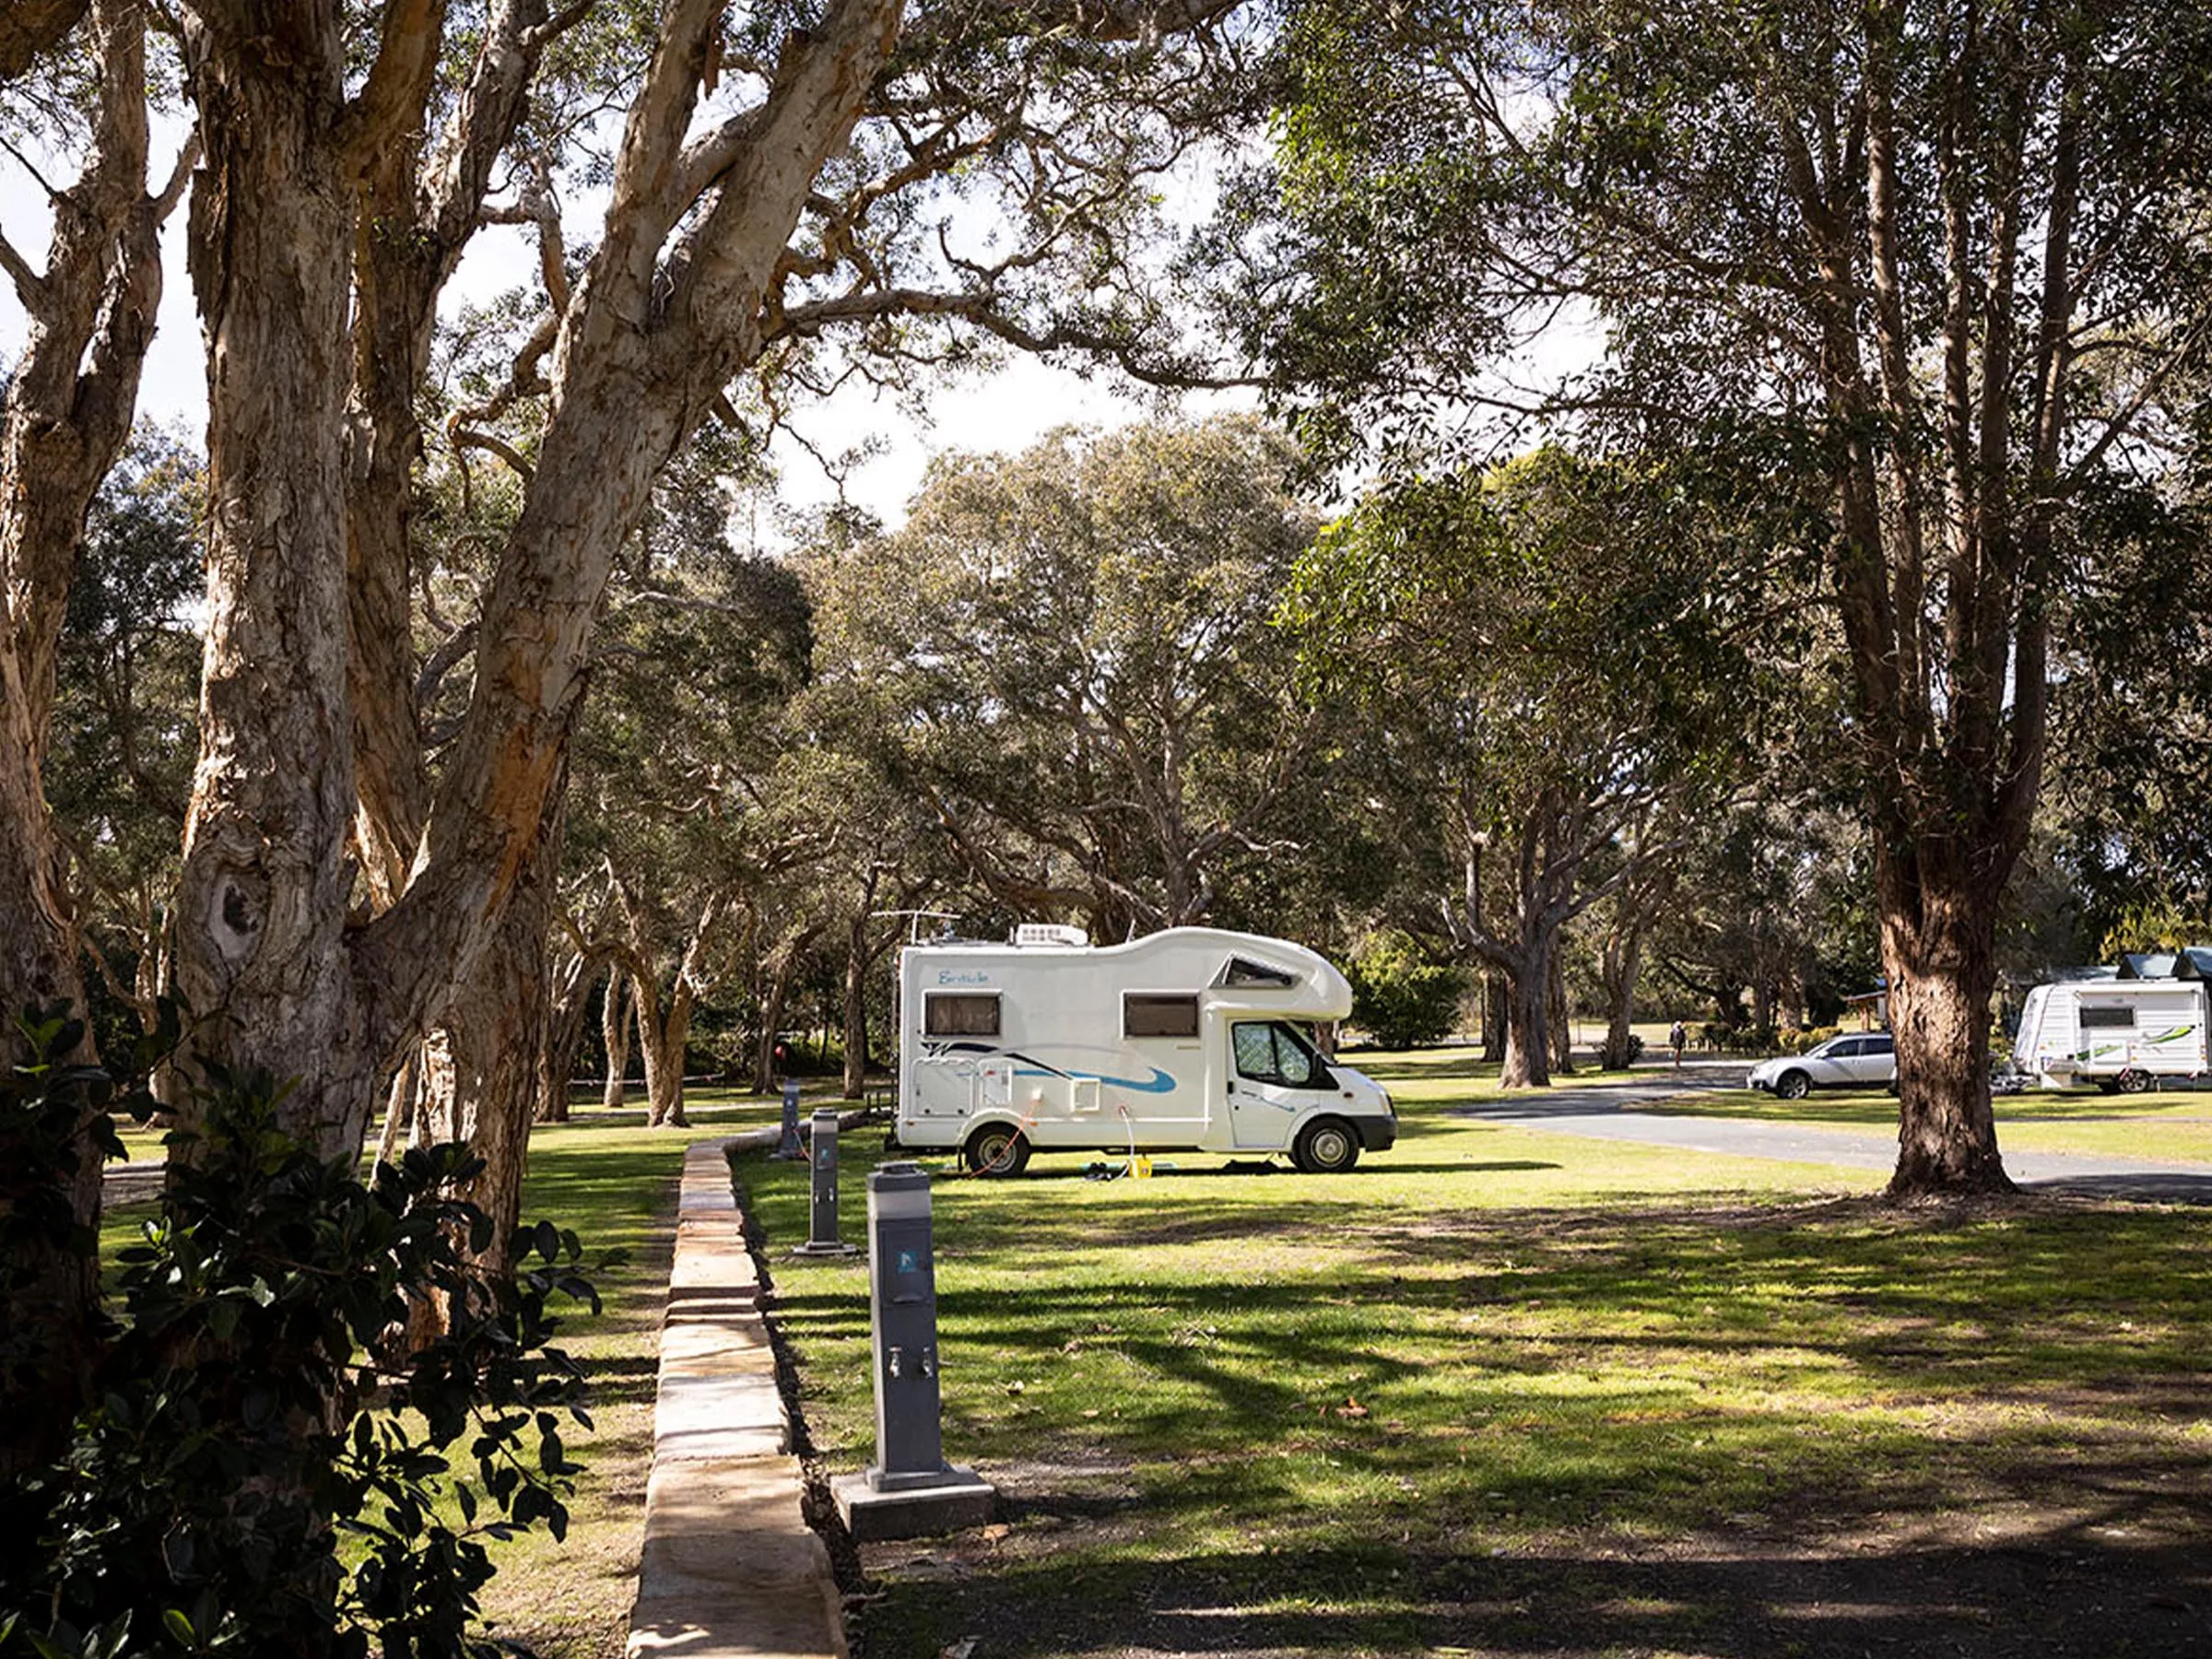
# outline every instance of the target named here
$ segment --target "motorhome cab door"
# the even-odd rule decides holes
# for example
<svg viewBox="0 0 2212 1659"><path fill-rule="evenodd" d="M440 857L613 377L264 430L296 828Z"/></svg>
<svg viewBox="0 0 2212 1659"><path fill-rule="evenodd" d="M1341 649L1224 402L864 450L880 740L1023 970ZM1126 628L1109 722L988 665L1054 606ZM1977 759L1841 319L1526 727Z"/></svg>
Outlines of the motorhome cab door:
<svg viewBox="0 0 2212 1659"><path fill-rule="evenodd" d="M1308 1041L1288 1024L1262 1018L1231 1019L1230 1026L1229 1103L1233 1144L1238 1149L1286 1148L1294 1121L1312 1101L1315 1090L1329 1087L1325 1066Z"/></svg>

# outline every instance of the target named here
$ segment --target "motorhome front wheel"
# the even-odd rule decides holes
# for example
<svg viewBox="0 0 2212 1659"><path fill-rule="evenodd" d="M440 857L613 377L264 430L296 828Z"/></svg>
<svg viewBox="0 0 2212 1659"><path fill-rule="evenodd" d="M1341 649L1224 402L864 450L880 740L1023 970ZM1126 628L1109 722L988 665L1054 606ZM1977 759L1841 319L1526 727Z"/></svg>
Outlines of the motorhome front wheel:
<svg viewBox="0 0 2212 1659"><path fill-rule="evenodd" d="M975 1131L966 1142L965 1156L969 1168L974 1174L988 1176L1017 1176L1026 1168L1031 1150L1028 1138L1019 1130L1005 1124L989 1124Z"/></svg>
<svg viewBox="0 0 2212 1659"><path fill-rule="evenodd" d="M1361 1146L1358 1135L1347 1123L1335 1118L1324 1118L1315 1121L1300 1133L1293 1149L1294 1160L1301 1171L1311 1173L1339 1172L1351 1170L1358 1160Z"/></svg>

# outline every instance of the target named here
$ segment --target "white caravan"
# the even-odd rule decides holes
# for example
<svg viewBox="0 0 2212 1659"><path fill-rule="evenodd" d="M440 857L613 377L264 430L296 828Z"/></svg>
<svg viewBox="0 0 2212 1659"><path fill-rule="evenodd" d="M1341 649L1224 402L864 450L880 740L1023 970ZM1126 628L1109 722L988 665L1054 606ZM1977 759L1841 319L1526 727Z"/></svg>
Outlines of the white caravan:
<svg viewBox="0 0 2212 1659"><path fill-rule="evenodd" d="M1289 1153L1306 1171L1349 1171L1362 1152L1392 1146L1397 1126L1389 1093L1363 1074L1320 1054L1302 1024L1347 1018L1353 995L1345 977L1312 950L1278 939L1201 927L1174 928L1123 945L1093 948L1080 929L1025 925L1009 944L950 940L908 946L900 956L900 1071L895 1141L908 1149L959 1149L977 1173L1017 1174L1033 1149Z"/></svg>
<svg viewBox="0 0 2212 1659"><path fill-rule="evenodd" d="M2162 1078L2192 1077L2208 1070L2206 1039L2206 985L2202 980L2099 980L2046 983L2029 992L2014 1041L2014 1069L2051 1087L2094 1083L2107 1092L2149 1090Z"/></svg>

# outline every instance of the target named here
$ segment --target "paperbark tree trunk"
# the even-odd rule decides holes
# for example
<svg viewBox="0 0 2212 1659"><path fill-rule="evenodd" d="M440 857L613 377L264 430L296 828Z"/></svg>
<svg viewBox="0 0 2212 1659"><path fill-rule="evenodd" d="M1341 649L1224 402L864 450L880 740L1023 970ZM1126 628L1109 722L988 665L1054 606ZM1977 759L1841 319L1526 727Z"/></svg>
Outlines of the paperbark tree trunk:
<svg viewBox="0 0 2212 1659"><path fill-rule="evenodd" d="M755 1051L754 1092L765 1094L776 1091L781 1087L775 1062L775 1051L788 1005L791 985L801 959L821 929L815 925L782 942L774 955L762 1004L762 1022Z"/></svg>
<svg viewBox="0 0 2212 1659"><path fill-rule="evenodd" d="M869 924L865 912L852 923L848 935L842 996L843 1098L849 1100L865 1098L868 1056L868 1033L866 998L868 974L874 958L868 941Z"/></svg>
<svg viewBox="0 0 2212 1659"><path fill-rule="evenodd" d="M602 1000L602 1031L606 1065L602 1094L602 1109L610 1112L621 1110L626 1104L634 995L628 974L618 966L611 967Z"/></svg>
<svg viewBox="0 0 2212 1659"><path fill-rule="evenodd" d="M1551 1047L1552 1070L1555 1075L1573 1075L1572 1053L1573 1030L1568 1006L1561 964L1555 949L1549 971L1547 1006L1547 1030Z"/></svg>
<svg viewBox="0 0 2212 1659"><path fill-rule="evenodd" d="M640 1044L643 1059L648 1102L648 1127L689 1127L684 1102L685 1064L694 993L680 973L664 1010L652 984L640 981L635 987Z"/></svg>
<svg viewBox="0 0 2212 1659"><path fill-rule="evenodd" d="M387 1106L375 1159L381 1163L391 1161L403 1146L409 1144L414 1126L421 1058L418 1051L407 1054L401 1064L387 1092Z"/></svg>
<svg viewBox="0 0 2212 1659"><path fill-rule="evenodd" d="M1889 982L1889 1019L1900 1053L1900 1158L1888 1191L1895 1197L1932 1194L2012 1191L1998 1149L1989 1084L1990 1006L1994 986L1994 912L1977 882L1960 879L1963 871L1922 869L1917 883L1877 849L1877 888L1882 898L1882 944Z"/></svg>
<svg viewBox="0 0 2212 1659"><path fill-rule="evenodd" d="M1507 1041L1508 1023L1508 994L1505 975L1491 968L1484 968L1480 979L1481 1010L1481 1042L1484 1060L1502 1063Z"/></svg>
<svg viewBox="0 0 2212 1659"><path fill-rule="evenodd" d="M542 1055L535 1121L542 1124L570 1122L571 1088L590 1011L590 995L601 957L595 949L575 949L554 973L548 1013L547 1034Z"/></svg>
<svg viewBox="0 0 2212 1659"><path fill-rule="evenodd" d="M1601 1066L1606 1069L1624 1069L1632 1063L1631 1049L1634 990L1641 965L1641 928L1632 926L1617 928L1608 934L1601 952L1600 977L1606 994L1608 1023Z"/></svg>
<svg viewBox="0 0 2212 1659"><path fill-rule="evenodd" d="M193 270L209 344L211 521L203 753L188 824L179 909L179 982L195 1005L229 1017L225 1050L236 1063L299 1077L285 1104L286 1127L332 1153L357 1150L382 1077L487 947L553 791L582 691L594 617L617 550L647 505L652 477L766 339L761 303L826 158L844 143L897 29L894 0L840 0L811 31L794 31L759 107L686 152L721 6L709 0L672 0L623 131L603 237L560 326L549 418L531 480L486 597L470 712L446 759L404 895L352 936L347 926L355 769L348 699L345 420L354 182L395 140L384 53L414 48L426 9L391 9L359 100L347 100L345 10L334 0L272 8L187 6L182 23L207 158L194 201Z"/></svg>
<svg viewBox="0 0 2212 1659"><path fill-rule="evenodd" d="M284 1105L287 1126L325 1157L357 1152L384 1070L347 947L351 871L345 853L355 805L347 677L344 457L349 218L341 149L331 138L346 110L344 29L337 0L301 0L247 17L204 8L185 13L186 52L206 157L192 199L190 263L207 344L210 489L201 755L188 813L178 900L179 986L196 1013L221 1021L209 1039L231 1065L300 1079Z"/></svg>
<svg viewBox="0 0 2212 1659"><path fill-rule="evenodd" d="M1550 1082L1548 1028L1548 940L1532 947L1504 971L1506 989L1506 1038L1500 1071L1500 1085L1509 1088L1546 1088Z"/></svg>
<svg viewBox="0 0 2212 1659"><path fill-rule="evenodd" d="M461 1194L491 1218L493 1241L477 1262L487 1277L499 1277L512 1265L512 1236L519 1221L530 1129L537 1114L550 1012L548 939L555 907L564 821L557 810L532 849L491 945L454 989L440 1029L426 1047L443 1058L428 1110L452 1138L465 1142L486 1163Z"/></svg>
<svg viewBox="0 0 2212 1659"><path fill-rule="evenodd" d="M87 1015L76 920L66 895L65 857L45 802L43 776L64 618L91 499L127 438L161 292L159 227L175 198L149 200L143 13L134 0L104 0L89 8L98 102L82 176L57 195L45 269L34 276L9 247L6 265L26 313L27 333L0 410L0 1066L25 1057L15 1020L28 1008L64 1005L73 1015ZM0 1325L26 1347L0 1381L0 1485L51 1462L88 1385L98 1345L98 1263L76 1250L24 1244L10 1269L17 1289L0 1308ZM0 34L13 74L60 40L86 6L42 7ZM97 1237L100 1213L100 1161L84 1135L81 1124L69 1199L77 1226ZM71 1060L94 1058L88 1019Z"/></svg>
<svg viewBox="0 0 2212 1659"><path fill-rule="evenodd" d="M462 1194L492 1218L492 1242L477 1261L481 1272L497 1278L512 1266L512 1236L519 1223L530 1129L537 1112L548 1009L546 928L548 909L542 888L533 882L512 903L494 948L485 953L451 1003L443 1032L452 1059L461 1135L486 1163Z"/></svg>

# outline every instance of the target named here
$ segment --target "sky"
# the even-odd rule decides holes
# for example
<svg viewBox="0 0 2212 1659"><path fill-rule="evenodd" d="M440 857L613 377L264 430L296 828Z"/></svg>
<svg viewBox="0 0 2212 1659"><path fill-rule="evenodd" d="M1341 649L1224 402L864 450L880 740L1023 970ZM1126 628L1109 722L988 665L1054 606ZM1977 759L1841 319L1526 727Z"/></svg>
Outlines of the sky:
<svg viewBox="0 0 2212 1659"><path fill-rule="evenodd" d="M1014 453L1055 427L1071 424L1115 428L1150 416L1154 404L1117 391L1103 373L1088 378L1018 352L994 371L965 377L929 394L922 422L892 398L853 385L795 418L804 443L783 436L775 446L781 506L801 511L835 500L838 488L807 449L838 454L879 440L881 452L849 472L845 498L895 528L933 456L948 451ZM156 340L146 365L139 403L141 418L183 428L195 444L203 443L206 411L205 360L184 259L184 205L180 205L164 233L165 283ZM446 312L535 280L536 251L522 229L494 226L479 231L445 296ZM42 268L51 219L42 194L22 171L0 159L0 230L34 268ZM27 321L11 285L0 279L0 353L12 359L23 347ZM1249 395L1193 394L1182 405L1194 416L1253 404ZM172 123L158 137L154 176L165 177L182 132ZM735 527L740 538L772 547L780 539L772 524Z"/></svg>

